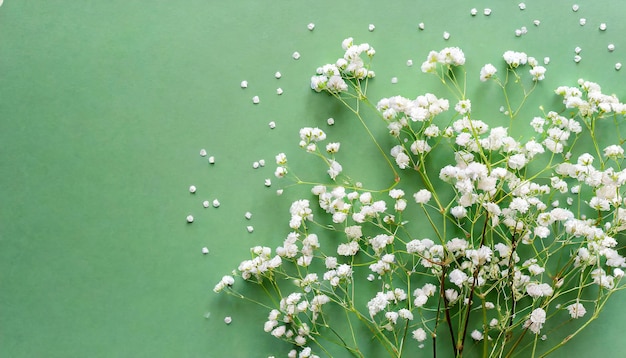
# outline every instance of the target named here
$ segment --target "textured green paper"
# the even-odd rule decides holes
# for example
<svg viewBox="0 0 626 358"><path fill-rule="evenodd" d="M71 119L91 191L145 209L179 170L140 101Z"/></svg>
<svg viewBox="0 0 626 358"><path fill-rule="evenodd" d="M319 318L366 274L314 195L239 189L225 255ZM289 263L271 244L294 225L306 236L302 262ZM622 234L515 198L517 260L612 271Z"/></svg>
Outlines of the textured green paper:
<svg viewBox="0 0 626 358"><path fill-rule="evenodd" d="M515 1L252 1L64 1L6 0L0 8L0 233L0 357L256 357L279 356L289 348L261 330L267 313L252 305L211 292L214 284L247 257L250 245L278 246L288 231L288 200L274 195L281 185L273 176L273 155L284 150L295 167L307 172L305 157L297 147L297 130L303 126L324 126L328 116L336 118L335 135L364 135L329 98L311 93L308 81L316 67L341 56L340 40L350 36L375 47L376 85L369 94L372 99L399 94L412 98L436 86L433 78L420 74L419 67L429 50L458 45L466 52L468 73L476 75L483 63L499 61L504 50L525 51L539 59L551 57L544 88L547 94L558 85L574 85L579 76L600 83L605 90L625 99L624 72L613 69L616 62L626 62L623 15L626 5L615 1L581 1L579 12L572 12L573 2L530 0L522 12ZM618 293L597 322L553 356L623 355L624 343L620 327L626 316ZM377 183L388 183L373 170L346 163L343 168ZM485 105L485 115L497 120L499 105L491 103L488 90L473 106ZM376 155L372 146L364 145L350 152L356 157ZM220 208L202 208L202 200L220 200ZM201 147L216 159L214 166L198 154ZM581 46L582 62L574 63L574 47ZM252 162L265 158L267 167L252 169ZM514 30L526 25L528 34L516 38ZM554 96L532 106L556 104ZM264 178L273 178L272 188L264 187ZM184 220L188 214L196 216L193 225ZM223 317L232 315L233 323L225 326ZM199 187L195 195L187 192L190 185ZM607 31L598 31L600 22L607 22ZM243 79L250 83L246 90L238 86ZM246 210L254 214L249 222L243 217ZM607 52L608 43L616 44L614 53ZM493 9L489 17L482 15L485 7ZM261 97L258 106L251 103L254 95ZM296 62L291 56L295 50L302 55ZM479 10L475 18L469 14L472 6ZM444 30L452 35L447 42L442 37ZM306 29L309 22L315 23L314 32ZM254 225L254 233L247 233L246 225ZM301 190L289 188L285 195ZM276 121L273 131L267 124Z"/></svg>

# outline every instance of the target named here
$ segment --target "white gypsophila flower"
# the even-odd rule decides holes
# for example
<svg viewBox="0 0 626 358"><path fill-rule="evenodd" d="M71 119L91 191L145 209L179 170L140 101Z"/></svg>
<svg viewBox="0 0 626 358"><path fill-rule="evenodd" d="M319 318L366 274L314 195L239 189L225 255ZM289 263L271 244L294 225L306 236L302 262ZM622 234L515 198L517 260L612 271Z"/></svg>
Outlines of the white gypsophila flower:
<svg viewBox="0 0 626 358"><path fill-rule="evenodd" d="M573 304L572 304L567 307L569 313L571 317L575 319L583 317L586 313L586 309L585 308L581 303L577 302Z"/></svg>
<svg viewBox="0 0 626 358"><path fill-rule="evenodd" d="M516 68L527 63L527 54L523 52L521 52L509 51L511 50L504 52L503 57L506 63L512 68Z"/></svg>
<svg viewBox="0 0 626 358"><path fill-rule="evenodd" d="M334 154L338 152L340 148L340 143L336 142L332 142L334 143L328 143L326 146L326 151L331 154Z"/></svg>
<svg viewBox="0 0 626 358"><path fill-rule="evenodd" d="M507 162L509 168L516 170L522 169L527 163L527 159L525 155L523 154L517 154L510 156Z"/></svg>
<svg viewBox="0 0 626 358"><path fill-rule="evenodd" d="M383 292L378 292L375 297L370 300L367 304L368 310L371 317L373 317L379 312L385 309L389 303L389 300L387 295Z"/></svg>
<svg viewBox="0 0 626 358"><path fill-rule="evenodd" d="M450 281L454 284L459 287L462 287L464 283L466 283L468 278L467 274L462 271L458 269L454 269L449 275L448 277Z"/></svg>
<svg viewBox="0 0 626 358"><path fill-rule="evenodd" d="M537 308L531 312L529 319L526 321L526 325L533 333L538 334L546 321L546 314L545 310L541 308Z"/></svg>
<svg viewBox="0 0 626 358"><path fill-rule="evenodd" d="M535 66L528 72L533 76L533 80L536 81L541 81L545 79L545 76L546 68L542 66Z"/></svg>
<svg viewBox="0 0 626 358"><path fill-rule="evenodd" d="M327 172L331 179L335 180L337 176L341 173L343 168L342 167L337 161L333 160L329 160L329 168Z"/></svg>
<svg viewBox="0 0 626 358"><path fill-rule="evenodd" d="M411 311L405 308L403 308L398 311L399 318L400 317L409 321L412 320L413 320L414 317Z"/></svg>
<svg viewBox="0 0 626 358"><path fill-rule="evenodd" d="M424 154L430 152L432 148L431 147L426 140L416 140L411 144L410 149L412 153L416 155L420 154Z"/></svg>
<svg viewBox="0 0 626 358"><path fill-rule="evenodd" d="M358 242L352 241L350 243L340 244L337 249L337 254L343 256L354 256L359 251L359 247Z"/></svg>
<svg viewBox="0 0 626 358"><path fill-rule="evenodd" d="M424 204L428 202L431 198L432 194L429 190L425 189L421 189L413 195L416 203L420 204Z"/></svg>
<svg viewBox="0 0 626 358"><path fill-rule="evenodd" d="M412 337L419 342L422 342L426 340L427 336L426 331L422 328L418 328L412 332Z"/></svg>
<svg viewBox="0 0 626 358"><path fill-rule="evenodd" d="M487 64L481 68L480 73L480 80L483 82L487 81L488 79L492 77L496 74L497 70L492 64Z"/></svg>
<svg viewBox="0 0 626 358"><path fill-rule="evenodd" d="M471 337L476 341L480 341L484 339L483 333L475 329L471 333Z"/></svg>
<svg viewBox="0 0 626 358"><path fill-rule="evenodd" d="M405 194L403 190L399 189L393 189L389 191L389 196L394 199L398 199L402 198Z"/></svg>
<svg viewBox="0 0 626 358"><path fill-rule="evenodd" d="M455 112L456 110L459 114L464 115L471 112L471 101L468 99L464 100L462 100L458 102L455 106Z"/></svg>
<svg viewBox="0 0 626 358"><path fill-rule="evenodd" d="M604 151L604 156L608 158L622 158L624 155L624 150L622 146L616 145L611 145L604 148L603 153Z"/></svg>
<svg viewBox="0 0 626 358"><path fill-rule="evenodd" d="M465 207L461 206L456 206L451 208L450 212L456 219L460 219L465 217L467 214L467 210Z"/></svg>

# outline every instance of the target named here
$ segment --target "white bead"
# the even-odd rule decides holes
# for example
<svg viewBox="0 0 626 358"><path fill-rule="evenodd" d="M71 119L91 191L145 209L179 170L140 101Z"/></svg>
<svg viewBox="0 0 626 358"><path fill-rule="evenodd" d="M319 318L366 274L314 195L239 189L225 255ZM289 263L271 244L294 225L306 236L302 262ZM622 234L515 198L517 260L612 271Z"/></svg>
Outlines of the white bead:
<svg viewBox="0 0 626 358"><path fill-rule="evenodd" d="M602 23L599 25L599 29L602 31L604 31L608 28L607 27L606 23Z"/></svg>
<svg viewBox="0 0 626 358"><path fill-rule="evenodd" d="M410 58L409 60L407 60L406 64L409 68L410 67L413 65L413 62Z"/></svg>
<svg viewBox="0 0 626 358"><path fill-rule="evenodd" d="M315 24L313 23L309 23L307 26L308 30L313 31L315 27Z"/></svg>
<svg viewBox="0 0 626 358"><path fill-rule="evenodd" d="M274 121L270 121L272 122L269 122L269 126L272 130L273 129L276 127L276 123Z"/></svg>
<svg viewBox="0 0 626 358"><path fill-rule="evenodd" d="M523 3L519 3L518 5L520 9L521 10L525 10L526 8L526 4L522 2Z"/></svg>
<svg viewBox="0 0 626 358"><path fill-rule="evenodd" d="M248 82L244 80L245 81L242 81L240 85L242 89L243 88L247 88L248 86Z"/></svg>
<svg viewBox="0 0 626 358"><path fill-rule="evenodd" d="M550 57L544 57L544 61L543 59L545 65L549 64L550 62Z"/></svg>
<svg viewBox="0 0 626 358"><path fill-rule="evenodd" d="M522 34L526 34L528 32L527 27L524 26L523 25L520 29L522 33Z"/></svg>
<svg viewBox="0 0 626 358"><path fill-rule="evenodd" d="M277 95L282 95L284 91L283 90L282 88L277 88L276 91Z"/></svg>
<svg viewBox="0 0 626 358"><path fill-rule="evenodd" d="M579 24L582 26L584 26L586 23L586 18L582 18L579 20Z"/></svg>
<svg viewBox="0 0 626 358"><path fill-rule="evenodd" d="M572 10L575 12L577 12L579 9L579 5L575 4L572 6Z"/></svg>
<svg viewBox="0 0 626 358"><path fill-rule="evenodd" d="M581 54L579 53L583 50L581 48L577 46L574 50L576 54Z"/></svg>
<svg viewBox="0 0 626 358"><path fill-rule="evenodd" d="M277 71L275 74L275 78L278 79L279 79L283 76L282 75L281 73Z"/></svg>
<svg viewBox="0 0 626 358"><path fill-rule="evenodd" d="M192 223L194 221L194 217L192 215L188 215L186 218L186 220L188 223Z"/></svg>
<svg viewBox="0 0 626 358"><path fill-rule="evenodd" d="M247 226L246 228L249 233L252 233L254 230L253 226Z"/></svg>
<svg viewBox="0 0 626 358"><path fill-rule="evenodd" d="M422 22L418 24L418 28L421 30L424 30L425 28L425 24Z"/></svg>
<svg viewBox="0 0 626 358"><path fill-rule="evenodd" d="M220 203L218 199L214 199L212 203L213 207L217 208L218 207L220 206Z"/></svg>
<svg viewBox="0 0 626 358"><path fill-rule="evenodd" d="M232 318L229 316L228 316L224 318L224 322L227 324L230 324L232 322Z"/></svg>
<svg viewBox="0 0 626 358"><path fill-rule="evenodd" d="M261 101L260 100L259 96L255 96L252 98L252 102L255 104L257 104Z"/></svg>
<svg viewBox="0 0 626 358"><path fill-rule="evenodd" d="M576 55L575 57L574 55L574 62L579 63L581 60L582 59L580 55Z"/></svg>
<svg viewBox="0 0 626 358"><path fill-rule="evenodd" d="M207 254L209 253L209 249L207 247L203 247L202 249L202 253L206 255Z"/></svg>
<svg viewBox="0 0 626 358"><path fill-rule="evenodd" d="M292 56L293 59L298 60L300 57L301 56L299 52L297 52L297 51L293 53Z"/></svg>
<svg viewBox="0 0 626 358"><path fill-rule="evenodd" d="M391 79L391 83L393 84L397 84L398 82L398 78L396 77L392 77Z"/></svg>
<svg viewBox="0 0 626 358"><path fill-rule="evenodd" d="M214 164L215 162L215 158L214 156L210 156L208 159L208 161L210 164Z"/></svg>
<svg viewBox="0 0 626 358"><path fill-rule="evenodd" d="M189 192L191 193L195 193L197 189L194 185L191 185L189 188Z"/></svg>
<svg viewBox="0 0 626 358"><path fill-rule="evenodd" d="M283 193L283 189L280 189L276 190L276 192L277 196L281 196Z"/></svg>
<svg viewBox="0 0 626 358"><path fill-rule="evenodd" d="M443 36L444 40L448 40L450 37L450 33L449 33L446 31L444 31Z"/></svg>
<svg viewBox="0 0 626 358"><path fill-rule="evenodd" d="M618 62L618 63L615 64L615 69L619 71L621 69L622 65L622 64Z"/></svg>
<svg viewBox="0 0 626 358"><path fill-rule="evenodd" d="M608 51L613 52L615 49L615 45L613 44L609 44L607 48L608 48Z"/></svg>
<svg viewBox="0 0 626 358"><path fill-rule="evenodd" d="M209 201L208 200L204 200L202 204L204 208L208 208L210 205Z"/></svg>
<svg viewBox="0 0 626 358"><path fill-rule="evenodd" d="M335 121L334 118L328 118L327 121L327 123L329 126L334 125Z"/></svg>
<svg viewBox="0 0 626 358"><path fill-rule="evenodd" d="M251 219L252 215L252 213L250 212L246 212L244 215L245 218L249 220Z"/></svg>
<svg viewBox="0 0 626 358"><path fill-rule="evenodd" d="M522 31L520 29L516 29L515 31L515 35L516 37L520 37L522 35Z"/></svg>
<svg viewBox="0 0 626 358"><path fill-rule="evenodd" d="M200 152L200 156L204 157L208 154L207 153L205 149L201 149Z"/></svg>
<svg viewBox="0 0 626 358"><path fill-rule="evenodd" d="M369 24L368 29L370 32L374 31L375 29L375 25L373 24Z"/></svg>
<svg viewBox="0 0 626 358"><path fill-rule="evenodd" d="M255 169L259 168L260 165L258 161L254 161L256 162L253 162L253 168Z"/></svg>
<svg viewBox="0 0 626 358"><path fill-rule="evenodd" d="M539 26L541 22L539 21L541 20L534 20L533 23L535 26Z"/></svg>
<svg viewBox="0 0 626 358"><path fill-rule="evenodd" d="M270 187L271 185L271 180L269 179L265 179L264 185L267 187Z"/></svg>
<svg viewBox="0 0 626 358"><path fill-rule="evenodd" d="M264 159L260 159L258 162L261 167L264 167L265 165L265 161Z"/></svg>
<svg viewBox="0 0 626 358"><path fill-rule="evenodd" d="M475 8L473 8L470 10L470 14L473 16L476 16L478 12L479 11Z"/></svg>
<svg viewBox="0 0 626 358"><path fill-rule="evenodd" d="M485 8L483 12L485 16L489 16L491 14L492 10L489 8Z"/></svg>

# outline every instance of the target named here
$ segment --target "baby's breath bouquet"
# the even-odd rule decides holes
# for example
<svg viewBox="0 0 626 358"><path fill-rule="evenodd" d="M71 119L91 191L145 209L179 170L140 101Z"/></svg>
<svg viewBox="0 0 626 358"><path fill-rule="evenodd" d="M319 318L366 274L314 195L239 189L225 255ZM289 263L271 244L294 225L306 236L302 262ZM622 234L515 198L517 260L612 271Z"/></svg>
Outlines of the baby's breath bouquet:
<svg viewBox="0 0 626 358"><path fill-rule="evenodd" d="M619 129L626 107L616 96L604 94L598 84L584 80L554 90L559 105L553 109L524 110L526 102L546 76L546 68L536 59L522 52L508 51L476 73L466 73L464 52L455 46L431 52L421 66L422 72L436 76L447 90L443 93L424 93L412 99L399 96L369 99L367 91L375 82L371 62L376 52L369 44L356 44L351 37L341 43L345 54L336 61L319 67L311 79L312 95L326 95L329 101L340 102L363 128L386 164L375 168L376 175L389 177L388 188L369 188L347 175L336 156L342 147L317 126L300 129L300 147L322 161L328 182L310 182L293 172L285 153L277 154L275 175L283 180L310 187L310 194L291 203L290 216L279 220L291 229L280 247L253 246L250 259L243 261L232 275L224 276L213 290L255 302L268 311L263 331L293 345L287 357L348 356L365 357L376 345L391 357L425 355L502 357L547 355L567 342L596 319L610 296L623 287L625 259L618 250L618 238L626 228L624 154ZM508 126L491 126L473 115L472 100L491 85L499 89ZM387 148L372 132L370 120L383 121L394 144ZM599 123L616 129L610 137L598 133ZM241 290L243 283L259 285L258 291ZM476 93L466 93L469 82L478 84ZM528 129L512 134L515 127ZM368 166L367 157L359 165Z"/></svg>

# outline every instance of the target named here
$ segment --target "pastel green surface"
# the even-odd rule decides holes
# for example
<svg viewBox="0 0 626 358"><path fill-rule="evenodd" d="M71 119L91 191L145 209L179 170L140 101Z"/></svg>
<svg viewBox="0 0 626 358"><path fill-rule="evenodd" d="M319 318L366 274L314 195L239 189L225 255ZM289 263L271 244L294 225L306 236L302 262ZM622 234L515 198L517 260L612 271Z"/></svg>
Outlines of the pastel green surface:
<svg viewBox="0 0 626 358"><path fill-rule="evenodd" d="M308 171L296 141L301 126L324 126L328 116L336 118L335 134L364 135L344 120L348 115L324 96L312 94L308 81L315 68L341 55L340 40L350 36L377 48L374 69L377 74L370 98L400 94L413 97L435 86L434 80L418 71L429 50L460 45L470 60L468 71L475 74L484 63L498 61L505 50L525 51L539 59L550 56L543 104L557 103L550 91L558 85L574 85L579 76L602 84L604 89L625 99L624 72L613 69L616 62L626 62L626 27L621 18L626 5L616 1L581 1L579 12L572 12L570 1L526 1L526 10L520 10L516 1L358 1L120 1L5 1L0 8L0 171L0 357L252 357L283 356L287 347L261 330L267 312L212 292L213 285L247 256L250 245L277 246L288 231L286 213L294 190L288 187L284 200L274 194L281 185L273 177L273 155L285 151L298 169ZM620 327L626 316L621 303L626 297L618 293L599 320L554 356L623 355L624 344ZM389 178L373 178L371 167L361 168L355 164L344 166L378 184ZM488 93L475 103L485 103L485 116L497 118L499 104L490 103ZM353 147L352 155L370 157L375 147ZM202 147L217 160L213 166L198 154ZM220 200L220 208L202 208L202 200ZM581 63L573 63L575 46L583 48ZM254 170L251 163L265 158L268 166ZM526 25L528 34L515 38L514 30ZM272 188L264 187L264 178L273 178ZM484 7L493 8L489 18L481 13ZM193 225L185 222L187 214L196 216ZM609 25L605 32L597 30L601 21ZM233 323L225 326L223 317L232 315ZM190 184L199 187L195 195L188 192ZM469 16L471 6L479 9L476 17ZM254 214L250 222L243 217L246 210ZM246 90L238 86L243 79L250 83ZM452 34L449 41L442 40L444 30ZM614 53L606 51L609 43L616 44ZM254 95L261 97L258 106L251 103ZM314 32L306 29L309 22L316 23ZM294 51L301 52L299 61L291 58ZM246 225L254 225L254 233L247 233ZM578 25L581 17L588 19L585 26ZM367 31L370 23L377 25L373 32ZM425 31L416 27L424 21ZM200 253L206 245L209 255ZM285 91L278 97L277 86Z"/></svg>

